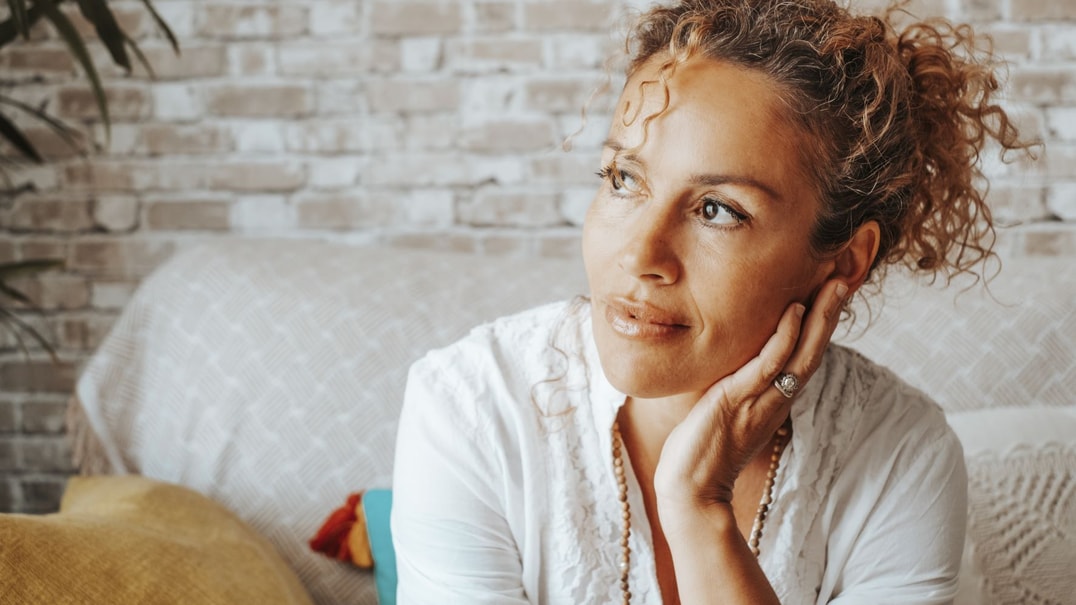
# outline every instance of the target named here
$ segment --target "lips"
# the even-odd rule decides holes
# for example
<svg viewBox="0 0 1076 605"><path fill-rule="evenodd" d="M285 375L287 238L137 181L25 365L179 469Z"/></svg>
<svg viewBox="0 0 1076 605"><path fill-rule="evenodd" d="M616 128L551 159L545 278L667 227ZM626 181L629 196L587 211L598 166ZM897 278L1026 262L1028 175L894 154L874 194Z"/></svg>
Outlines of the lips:
<svg viewBox="0 0 1076 605"><path fill-rule="evenodd" d="M677 314L647 303L620 298L606 300L605 316L611 328L620 335L630 338L651 339L670 337L682 334L691 329L685 319Z"/></svg>

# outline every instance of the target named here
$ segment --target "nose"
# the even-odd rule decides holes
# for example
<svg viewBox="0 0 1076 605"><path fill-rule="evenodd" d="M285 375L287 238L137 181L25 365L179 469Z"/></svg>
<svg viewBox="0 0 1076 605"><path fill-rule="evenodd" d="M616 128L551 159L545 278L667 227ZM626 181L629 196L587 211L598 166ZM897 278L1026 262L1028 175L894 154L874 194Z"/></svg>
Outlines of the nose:
<svg viewBox="0 0 1076 605"><path fill-rule="evenodd" d="M625 239L619 255L619 266L622 270L640 280L655 285L664 285L674 283L679 279L681 264L676 251L678 224L672 208L663 208L652 200L642 212L637 212L626 226Z"/></svg>

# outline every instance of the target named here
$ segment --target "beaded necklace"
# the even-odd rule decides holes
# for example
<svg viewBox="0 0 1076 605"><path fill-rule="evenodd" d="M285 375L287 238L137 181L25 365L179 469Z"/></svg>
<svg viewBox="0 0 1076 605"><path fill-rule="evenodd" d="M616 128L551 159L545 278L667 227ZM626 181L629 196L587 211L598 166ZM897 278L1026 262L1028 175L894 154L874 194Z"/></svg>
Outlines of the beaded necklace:
<svg viewBox="0 0 1076 605"><path fill-rule="evenodd" d="M622 597L622 605L629 605L631 598L629 582L631 553L629 542L631 531L631 515L625 470L622 454L623 444L618 422L614 421L612 447L614 470L618 487L618 500L621 506L622 528L620 543L621 548L620 571L620 585ZM768 471L762 495L749 537L748 544L750 550L757 558L759 554L759 545L765 520L773 500L772 493L781 456L788 440L789 430L787 424L780 427L776 432Z"/></svg>

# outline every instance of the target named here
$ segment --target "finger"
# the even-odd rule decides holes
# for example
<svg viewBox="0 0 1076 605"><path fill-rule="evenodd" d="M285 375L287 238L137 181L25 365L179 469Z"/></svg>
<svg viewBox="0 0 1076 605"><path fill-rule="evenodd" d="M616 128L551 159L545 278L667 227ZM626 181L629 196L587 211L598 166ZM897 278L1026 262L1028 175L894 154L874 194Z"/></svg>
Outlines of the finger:
<svg viewBox="0 0 1076 605"><path fill-rule="evenodd" d="M833 280L825 285L816 298L815 303L805 320L798 343L788 359L784 371L789 372L796 376L802 386L811 377L821 364L824 354L840 320L842 306L848 291L847 285L838 280Z"/></svg>
<svg viewBox="0 0 1076 605"><path fill-rule="evenodd" d="M794 303L787 308L779 321L776 331L768 340L758 355L752 359L731 376L728 385L728 395L735 400L763 394L786 365L796 346L804 319L805 307L799 303Z"/></svg>

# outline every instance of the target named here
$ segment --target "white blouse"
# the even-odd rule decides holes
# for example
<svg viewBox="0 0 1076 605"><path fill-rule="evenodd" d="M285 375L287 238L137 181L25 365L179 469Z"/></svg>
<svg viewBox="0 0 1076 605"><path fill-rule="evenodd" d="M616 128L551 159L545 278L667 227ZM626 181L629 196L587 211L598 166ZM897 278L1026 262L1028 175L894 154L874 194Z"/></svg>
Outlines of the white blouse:
<svg viewBox="0 0 1076 605"><path fill-rule="evenodd" d="M459 342L428 354L411 367L399 429L394 475L392 526L399 578L397 598L399 604L590 604L619 602L620 515L611 449L611 426L625 397L606 380L598 361L587 304L556 303L480 326ZM792 407L793 436L782 457L773 490L774 498L760 543L760 564L783 604L939 604L953 601L964 540L966 505L966 478L961 446L931 399L852 350L831 344L822 365ZM661 604L651 537L639 485L629 471L628 486L632 516L630 584L633 604Z"/></svg>

